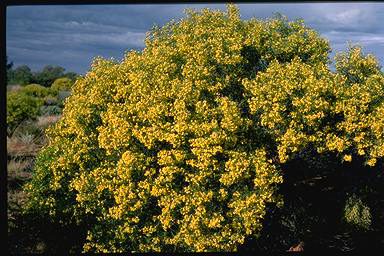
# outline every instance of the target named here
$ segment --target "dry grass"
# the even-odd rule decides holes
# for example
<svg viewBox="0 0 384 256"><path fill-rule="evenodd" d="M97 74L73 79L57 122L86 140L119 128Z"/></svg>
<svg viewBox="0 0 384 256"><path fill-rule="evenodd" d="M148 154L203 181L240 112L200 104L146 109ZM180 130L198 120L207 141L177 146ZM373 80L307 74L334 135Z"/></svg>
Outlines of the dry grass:
<svg viewBox="0 0 384 256"><path fill-rule="evenodd" d="M61 117L61 115L51 115L47 116L39 116L37 121L35 125L36 125L36 127L42 130L44 130L51 125L57 122Z"/></svg>
<svg viewBox="0 0 384 256"><path fill-rule="evenodd" d="M24 191L20 190L10 190L7 192L8 206L8 211L12 210L12 209L16 207L19 208L26 203L27 199L26 193ZM8 213L8 216L12 216L12 215L9 211Z"/></svg>
<svg viewBox="0 0 384 256"><path fill-rule="evenodd" d="M20 85L11 85L7 86L7 91L10 92L15 92L21 90L23 87Z"/></svg>
<svg viewBox="0 0 384 256"><path fill-rule="evenodd" d="M13 156L36 156L37 152L40 150L43 145L43 143L44 139L40 136L36 138L33 134L27 133L23 134L20 134L14 135L11 137L7 137L7 154Z"/></svg>
<svg viewBox="0 0 384 256"><path fill-rule="evenodd" d="M7 137L7 155L16 157L23 156L35 156L42 147L47 143L47 139L44 133L45 129L55 123L60 119L61 115L52 115L48 116L41 116L35 121L28 121L24 122L17 127L11 137Z"/></svg>
<svg viewBox="0 0 384 256"><path fill-rule="evenodd" d="M29 179L31 176L30 172L27 171L32 168L33 164L33 160L31 159L23 160L25 159L19 160L15 159L11 159L8 163L7 165L8 179Z"/></svg>

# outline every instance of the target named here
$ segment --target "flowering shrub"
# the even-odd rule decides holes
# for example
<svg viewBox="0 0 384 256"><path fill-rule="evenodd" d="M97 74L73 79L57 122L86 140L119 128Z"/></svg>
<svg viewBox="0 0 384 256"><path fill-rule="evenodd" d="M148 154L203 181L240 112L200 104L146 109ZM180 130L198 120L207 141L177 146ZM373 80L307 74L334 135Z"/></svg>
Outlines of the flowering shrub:
<svg viewBox="0 0 384 256"><path fill-rule="evenodd" d="M30 196L29 208L48 213L53 217L84 224L89 230L83 248L85 252L170 251L235 251L247 236L259 236L267 203L282 203L275 189L282 181L281 164L289 159L293 153L312 145L319 151L339 151L348 162L356 152L367 156L368 163L374 165L376 159L383 156L383 76L374 71L359 84L351 84L343 72L333 73L327 68L329 44L301 21L289 22L283 18L260 21L255 19L241 21L236 6L229 5L227 13L205 9L200 12L187 11L187 17L177 22L172 22L161 28L155 28L147 36L144 52L129 51L121 63L97 58L86 76L77 80L65 105L62 117L53 127L48 129L49 145L42 150L37 160L34 179L25 187ZM362 56L357 56L365 66L374 63Z"/></svg>
<svg viewBox="0 0 384 256"><path fill-rule="evenodd" d="M353 155L366 156L368 165L374 166L377 159L383 157L384 153L383 137L384 117L384 79L375 61L376 71L366 77L359 83L352 83L348 77L341 73L332 74L324 64L312 65L305 64L296 56L291 63L283 64L273 61L265 72L261 73L254 80L244 79L242 83L251 96L249 103L252 114L258 114L261 126L266 128L277 143L277 150L280 163L286 162L292 154L310 146L316 148L319 153L334 151L340 153L345 161L351 161ZM360 56L361 67L372 64L372 56L365 57ZM352 49L351 55L360 50ZM343 64L337 63L337 67Z"/></svg>

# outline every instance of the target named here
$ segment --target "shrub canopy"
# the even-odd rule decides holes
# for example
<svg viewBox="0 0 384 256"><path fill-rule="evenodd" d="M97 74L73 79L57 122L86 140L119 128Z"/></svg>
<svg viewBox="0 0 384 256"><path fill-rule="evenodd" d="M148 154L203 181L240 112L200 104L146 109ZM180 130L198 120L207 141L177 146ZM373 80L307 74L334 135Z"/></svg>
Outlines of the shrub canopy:
<svg viewBox="0 0 384 256"><path fill-rule="evenodd" d="M37 84L29 84L22 88L21 92L26 94L27 95L35 97L43 98L48 95L50 94L50 90L47 88L41 85Z"/></svg>
<svg viewBox="0 0 384 256"><path fill-rule="evenodd" d="M54 81L50 88L52 92L56 94L60 91L70 91L72 86L74 83L72 80L66 77L62 77L64 78L59 78Z"/></svg>
<svg viewBox="0 0 384 256"><path fill-rule="evenodd" d="M77 80L63 110L63 118L48 130L49 144L39 154L33 179L25 188L31 194L30 208L46 212L60 220L82 222L88 229L83 251L106 252L140 251L233 251L249 236L258 236L268 203L282 203L276 192L277 185L282 182L281 164L290 159L294 153L311 146L320 152L336 151L349 162L355 154L365 155L369 164L374 165L376 160L383 156L384 96L383 76L377 70L376 59L357 54L355 49L343 57L337 72L331 72L328 67L329 43L299 20L290 23L282 17L263 21L253 19L245 21L240 20L237 6L229 5L227 13L205 9L200 12L188 10L185 19L148 32L144 52L129 51L121 63L97 58L86 76ZM363 69L362 80L353 80L345 74L358 74ZM357 65L345 56L354 56Z"/></svg>
<svg viewBox="0 0 384 256"><path fill-rule="evenodd" d="M7 116L6 120L7 124L7 135L12 135L14 131L17 127L19 125L24 121L30 119L34 119L38 116L40 107L42 106L43 102L39 99L35 97L26 94L22 92L8 92L6 98L7 102L6 106Z"/></svg>

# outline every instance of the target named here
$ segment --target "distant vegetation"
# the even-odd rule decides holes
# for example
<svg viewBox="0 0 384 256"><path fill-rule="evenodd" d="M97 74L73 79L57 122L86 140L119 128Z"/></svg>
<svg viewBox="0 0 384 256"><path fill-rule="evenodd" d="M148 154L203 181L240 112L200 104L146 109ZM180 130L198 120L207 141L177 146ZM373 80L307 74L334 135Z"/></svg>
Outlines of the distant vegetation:
<svg viewBox="0 0 384 256"><path fill-rule="evenodd" d="M73 72L64 73L65 69L59 66L51 65L47 65L40 71L36 72L32 72L30 68L26 65L21 65L14 69L13 63L7 61L7 135L11 136L16 128L22 123L27 120L35 120L38 116L51 113L57 114L61 113L61 109L63 106L63 100L69 95L72 86L79 75Z"/></svg>
<svg viewBox="0 0 384 256"><path fill-rule="evenodd" d="M76 72L64 72L65 68L59 66L53 65L46 65L41 71L33 72L31 70L27 65L21 65L13 69L13 62L7 63L6 67L7 69L7 84L10 85L15 84L24 85L33 84L31 83L39 84L45 87L51 86L54 81L59 78L67 78L73 81L79 76Z"/></svg>

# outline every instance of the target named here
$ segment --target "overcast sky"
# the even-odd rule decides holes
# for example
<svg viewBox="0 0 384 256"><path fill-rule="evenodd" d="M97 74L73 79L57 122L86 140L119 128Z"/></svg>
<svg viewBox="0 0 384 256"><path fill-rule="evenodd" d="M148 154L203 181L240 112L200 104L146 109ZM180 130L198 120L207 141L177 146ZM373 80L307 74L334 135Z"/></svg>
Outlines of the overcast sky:
<svg viewBox="0 0 384 256"><path fill-rule="evenodd" d="M48 64L59 65L70 71L84 74L89 70L92 59L97 56L122 60L125 51L132 49L143 49L146 32L150 30L154 24L163 25L172 19L176 20L184 16L183 9L188 8L199 9L206 8L226 10L225 4L186 4L170 4L86 5L16 6L8 6L6 10L6 51L9 61L13 61L14 66L26 64L34 71L38 71ZM247 20L253 17L264 19L272 17L274 12L279 12L292 20L303 18L306 25L319 32L321 36L329 39L332 50L331 59L337 51L346 51L348 41L363 46L363 53L371 53L377 57L381 65L384 65L384 4L380 2L370 3L362 2L340 3L249 3L239 4L241 19Z"/></svg>

